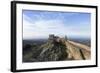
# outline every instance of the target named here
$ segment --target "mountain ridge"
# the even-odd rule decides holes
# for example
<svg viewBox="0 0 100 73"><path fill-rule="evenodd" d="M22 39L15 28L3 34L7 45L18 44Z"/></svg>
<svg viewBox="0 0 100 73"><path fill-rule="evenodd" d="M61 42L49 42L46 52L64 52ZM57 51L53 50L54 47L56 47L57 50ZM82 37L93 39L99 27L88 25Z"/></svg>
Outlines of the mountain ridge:
<svg viewBox="0 0 100 73"><path fill-rule="evenodd" d="M27 62L37 62L52 61L60 61L75 60L87 60L91 58L91 52L90 47L87 46L73 41L68 40L66 36L66 38L61 38L57 36L51 35L49 35L48 41L45 43L39 46L36 46L35 48L35 46L31 49L33 49L31 52L30 58L29 56L28 58L24 56L23 58L24 60L22 61ZM26 55L28 55L27 53Z"/></svg>

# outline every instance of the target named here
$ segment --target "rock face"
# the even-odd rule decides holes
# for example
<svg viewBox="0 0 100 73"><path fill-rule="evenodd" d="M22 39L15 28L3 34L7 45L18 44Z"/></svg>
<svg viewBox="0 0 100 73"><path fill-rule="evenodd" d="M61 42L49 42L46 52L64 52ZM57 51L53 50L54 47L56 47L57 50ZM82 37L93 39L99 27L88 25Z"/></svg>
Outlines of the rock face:
<svg viewBox="0 0 100 73"><path fill-rule="evenodd" d="M90 53L84 50L85 49L80 49L80 48L73 45L74 44L69 43L69 41L68 41L63 38L57 37L59 36L49 35L49 38L47 43L41 46L42 51L41 52L39 56L38 55L38 60L41 61L54 61L69 60L83 60L91 58L90 57Z"/></svg>
<svg viewBox="0 0 100 73"><path fill-rule="evenodd" d="M27 54L31 56L27 58L28 57L23 58L26 59L23 61L28 62L35 62L50 61L57 61L72 60L81 60L90 59L90 52L86 50L79 48L81 47L76 47L76 46L72 44L74 43L68 42L70 41L63 38L57 37L59 36L55 36L52 34L50 35L49 36L48 41L44 44L40 46L36 47L34 47L33 51L31 53Z"/></svg>
<svg viewBox="0 0 100 73"><path fill-rule="evenodd" d="M52 41L51 39L45 44L40 47L43 49L40 54L38 58L40 61L56 61L65 60L68 55L66 52L66 48L67 49L65 44L63 44L61 40L59 39L61 38L56 37L58 38L54 38Z"/></svg>

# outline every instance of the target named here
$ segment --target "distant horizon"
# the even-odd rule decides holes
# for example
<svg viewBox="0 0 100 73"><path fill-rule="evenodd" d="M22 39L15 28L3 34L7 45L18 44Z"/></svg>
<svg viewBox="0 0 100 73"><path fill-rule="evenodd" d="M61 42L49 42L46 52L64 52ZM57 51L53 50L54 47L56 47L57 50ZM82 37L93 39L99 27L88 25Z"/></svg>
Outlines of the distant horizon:
<svg viewBox="0 0 100 73"><path fill-rule="evenodd" d="M91 37L66 37L69 39L91 39ZM37 40L44 39L48 39L50 37L46 38L32 38L24 39L23 37L23 40ZM65 37L61 37L59 38L63 38Z"/></svg>
<svg viewBox="0 0 100 73"><path fill-rule="evenodd" d="M72 12L61 12L47 11L43 11L27 10L23 10L23 39L37 39L41 38L41 39L45 38L44 39L49 37L49 34L53 34L58 36L60 37L64 37L66 35L70 38L91 38L91 15L90 13L86 13Z"/></svg>

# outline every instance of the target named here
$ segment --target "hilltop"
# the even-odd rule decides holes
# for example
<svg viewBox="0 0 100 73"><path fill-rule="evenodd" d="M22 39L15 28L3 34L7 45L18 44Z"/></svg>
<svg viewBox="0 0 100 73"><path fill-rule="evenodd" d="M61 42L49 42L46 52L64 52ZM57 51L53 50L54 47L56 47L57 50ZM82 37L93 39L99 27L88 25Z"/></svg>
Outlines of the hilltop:
<svg viewBox="0 0 100 73"><path fill-rule="evenodd" d="M27 49L27 51L24 51L23 61L26 62L35 62L50 61L57 61L72 60L86 60L91 58L91 56L90 47L87 46L79 43L68 40L66 36L66 38L61 38L58 36L56 36L52 34L50 35L49 36L49 37L46 43L42 44L43 45L38 45L34 44L30 46L28 44L28 47L25 46L24 49ZM30 51L29 49L30 47Z"/></svg>

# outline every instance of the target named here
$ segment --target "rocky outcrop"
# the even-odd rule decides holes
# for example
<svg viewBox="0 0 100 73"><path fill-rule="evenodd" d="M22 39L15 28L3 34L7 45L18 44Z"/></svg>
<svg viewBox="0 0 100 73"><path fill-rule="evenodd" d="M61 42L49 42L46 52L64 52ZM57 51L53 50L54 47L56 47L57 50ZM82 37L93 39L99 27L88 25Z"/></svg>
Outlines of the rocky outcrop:
<svg viewBox="0 0 100 73"><path fill-rule="evenodd" d="M65 45L66 44L61 43L63 42L58 42L58 39L57 41L49 42L41 46L41 49L43 49L40 54L38 58L40 61L56 61L65 60L68 55L66 52L66 48L67 49Z"/></svg>
<svg viewBox="0 0 100 73"><path fill-rule="evenodd" d="M90 47L88 47L84 45L71 41L67 40L69 39L61 38L59 37L52 34L50 35L49 36L48 41L44 44L43 44L40 46L38 46L34 45L34 47L33 52L32 50L30 54L29 52L30 58L27 59L25 56L26 59L26 62L35 62L50 61L57 61L72 60L86 60L91 58L91 56Z"/></svg>
<svg viewBox="0 0 100 73"><path fill-rule="evenodd" d="M59 36L50 35L47 43L41 46L41 49L43 49L40 54L38 58L40 61L54 61L69 60L81 60L90 59L90 52L89 50L88 52L89 48L85 47L86 49L79 47L75 46L75 41L73 46L73 43L69 42L69 40L65 40L64 38L57 37Z"/></svg>

